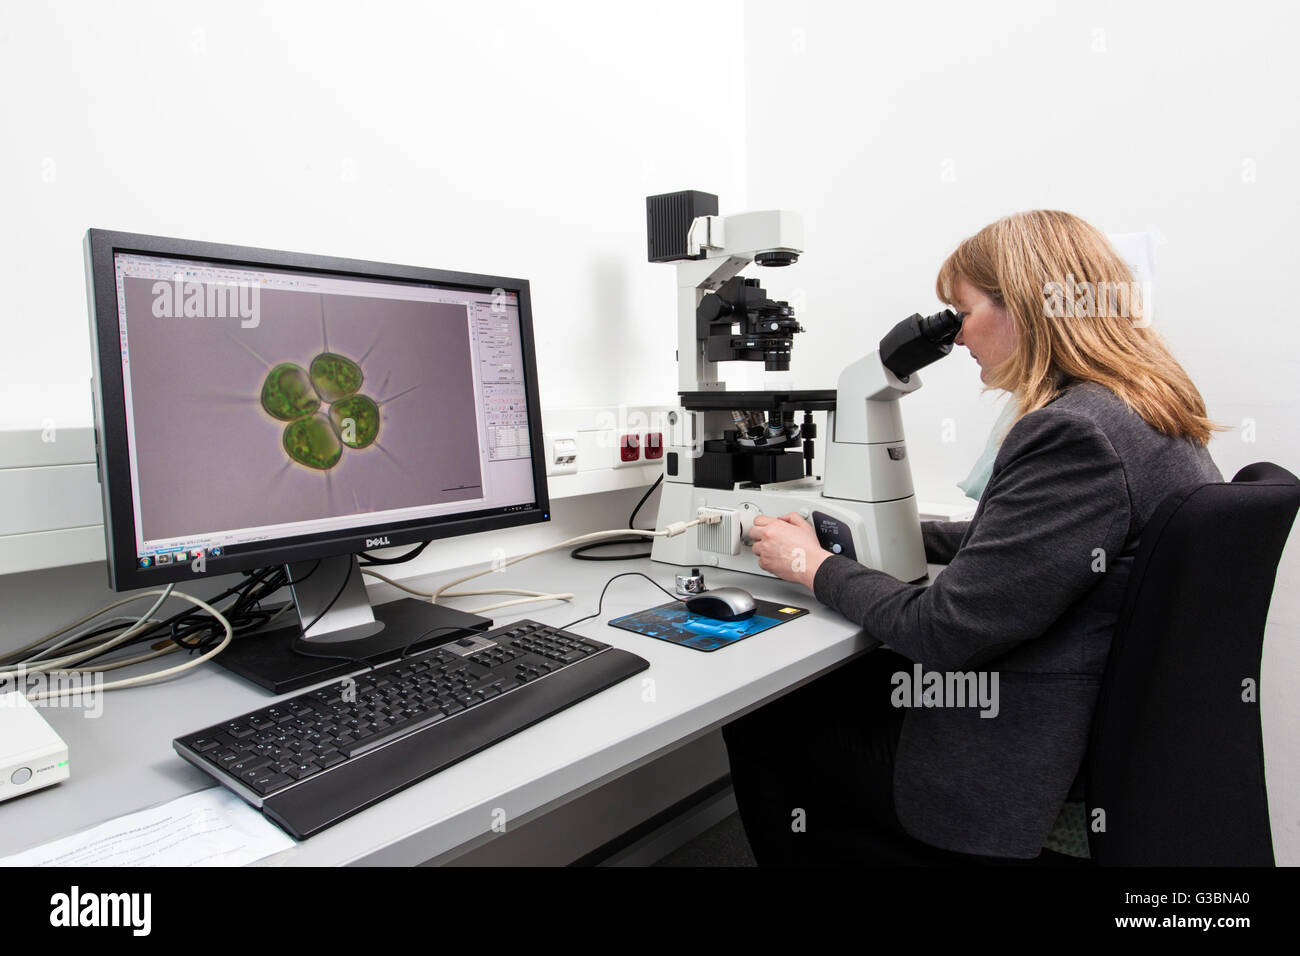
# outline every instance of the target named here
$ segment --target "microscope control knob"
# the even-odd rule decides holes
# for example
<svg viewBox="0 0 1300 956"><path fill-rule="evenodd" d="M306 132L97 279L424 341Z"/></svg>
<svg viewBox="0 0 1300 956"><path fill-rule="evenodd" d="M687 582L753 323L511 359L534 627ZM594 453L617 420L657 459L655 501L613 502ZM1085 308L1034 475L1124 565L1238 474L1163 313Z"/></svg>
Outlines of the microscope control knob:
<svg viewBox="0 0 1300 956"><path fill-rule="evenodd" d="M830 551L835 554L840 554L842 550L842 545L837 542L832 544Z"/></svg>

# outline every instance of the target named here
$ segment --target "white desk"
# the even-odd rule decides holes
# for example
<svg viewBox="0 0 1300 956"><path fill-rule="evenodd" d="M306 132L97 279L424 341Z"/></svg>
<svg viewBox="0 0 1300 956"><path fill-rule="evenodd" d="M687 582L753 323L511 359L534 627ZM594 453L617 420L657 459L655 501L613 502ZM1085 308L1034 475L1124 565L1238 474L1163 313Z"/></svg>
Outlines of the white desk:
<svg viewBox="0 0 1300 956"><path fill-rule="evenodd" d="M497 835L491 829L496 809L505 811L508 830L522 824L727 723L735 717L874 646L855 625L820 605L803 588L778 580L706 568L709 586L740 585L761 598L810 608L811 614L713 653L704 653L607 626L608 619L667 601L667 597L641 578L620 578L607 592L602 615L573 629L649 660L650 668L262 862L266 865L414 865L479 845ZM69 745L72 777L64 783L0 805L0 856L62 836L93 824L208 787L213 780L174 754L172 738L271 703L274 698L212 664L162 684L107 693L99 719L86 719L80 710L44 708L43 714ZM672 591L675 567L648 561L580 562L559 551L527 561L473 582L477 587L514 586L578 594L573 602L523 605L491 613L498 625L526 617L557 626L594 611L603 582L620 571L639 570ZM426 591L458 574L446 572L407 583ZM370 593L377 603L400 595L386 584ZM471 609L494 601L489 597L457 599L456 606Z"/></svg>

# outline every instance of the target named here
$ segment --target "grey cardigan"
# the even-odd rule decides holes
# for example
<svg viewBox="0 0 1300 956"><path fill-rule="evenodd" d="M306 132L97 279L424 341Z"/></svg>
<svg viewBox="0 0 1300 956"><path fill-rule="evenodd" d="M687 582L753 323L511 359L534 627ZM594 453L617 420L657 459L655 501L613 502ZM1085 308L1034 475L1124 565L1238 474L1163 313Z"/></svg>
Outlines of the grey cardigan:
<svg viewBox="0 0 1300 956"><path fill-rule="evenodd" d="M905 714L895 762L894 795L899 822L916 839L952 851L1019 858L1036 857L1067 798L1082 797L1078 776L1101 679L1142 528L1164 498L1182 486L1224 480L1206 449L1187 439L1168 438L1152 428L1111 391L1095 383L1073 383L1046 406L1021 418L1004 439L974 516L969 522L922 522L928 561L947 565L928 586L908 584L839 555L824 560L814 579L815 598L860 624L865 632L930 671L997 673L997 716L981 718L979 706L911 707Z"/></svg>

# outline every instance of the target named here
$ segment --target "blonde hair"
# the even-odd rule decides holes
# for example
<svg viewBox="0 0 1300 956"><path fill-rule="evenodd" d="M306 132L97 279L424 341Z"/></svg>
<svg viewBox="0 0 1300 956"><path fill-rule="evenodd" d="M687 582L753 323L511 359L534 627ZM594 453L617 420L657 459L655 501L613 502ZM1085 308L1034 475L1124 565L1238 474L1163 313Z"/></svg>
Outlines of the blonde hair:
<svg viewBox="0 0 1300 956"><path fill-rule="evenodd" d="M1014 324L1017 342L1011 357L989 370L985 388L1011 391L1017 404L1016 419L1051 402L1068 380L1096 382L1110 389L1157 431L1206 445L1213 431L1224 429L1207 419L1205 403L1195 385L1156 332L1143 321L1141 298L1131 270L1100 231L1078 217L1061 211L1038 210L1013 214L990 224L962 242L940 267L935 291L943 302L954 305L956 280L961 278L1007 310Z"/></svg>

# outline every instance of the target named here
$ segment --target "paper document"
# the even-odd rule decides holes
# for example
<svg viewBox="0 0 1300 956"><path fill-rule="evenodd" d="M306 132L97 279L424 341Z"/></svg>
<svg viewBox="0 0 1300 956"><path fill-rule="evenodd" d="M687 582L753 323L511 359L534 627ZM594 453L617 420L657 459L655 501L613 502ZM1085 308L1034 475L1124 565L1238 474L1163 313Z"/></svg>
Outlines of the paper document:
<svg viewBox="0 0 1300 956"><path fill-rule="evenodd" d="M220 786L184 796L154 808L126 815L70 836L0 859L0 866L240 866L296 845L294 841L243 801Z"/></svg>

